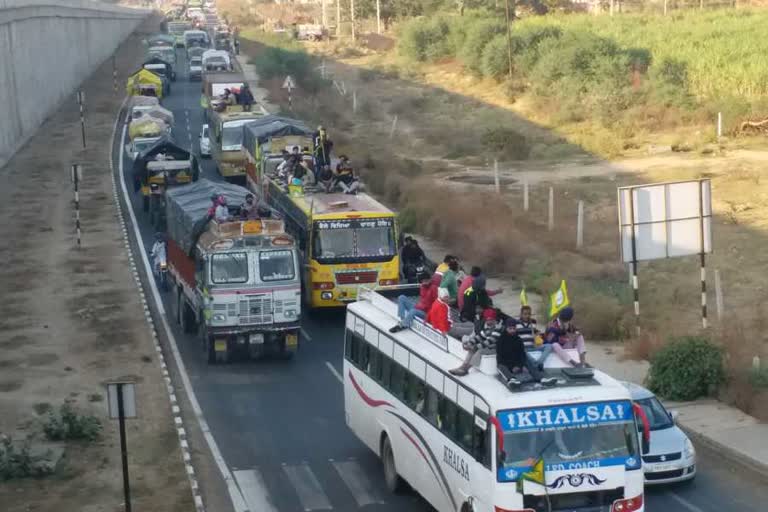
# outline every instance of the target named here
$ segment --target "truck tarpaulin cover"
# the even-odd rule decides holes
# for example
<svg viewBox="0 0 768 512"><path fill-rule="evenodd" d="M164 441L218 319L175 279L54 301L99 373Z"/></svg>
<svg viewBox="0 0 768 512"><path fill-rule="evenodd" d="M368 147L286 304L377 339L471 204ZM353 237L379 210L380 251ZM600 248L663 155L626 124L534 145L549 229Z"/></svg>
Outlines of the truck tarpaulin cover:
<svg viewBox="0 0 768 512"><path fill-rule="evenodd" d="M197 170L197 159L186 150L178 146L166 138L161 139L152 146L139 154L134 162L132 170L134 180L139 181L143 176L146 171L147 163L156 159L157 155L162 153L174 160L193 160L192 167L194 174Z"/></svg>
<svg viewBox="0 0 768 512"><path fill-rule="evenodd" d="M204 231L208 221L208 211L212 204L211 198L213 194L225 196L230 207L244 203L248 190L243 187L222 182L215 182L205 179L201 179L194 183L173 188L166 190L166 207L168 234L187 254L191 254L199 235Z"/></svg>
<svg viewBox="0 0 768 512"><path fill-rule="evenodd" d="M283 136L294 135L312 137L313 131L301 121L274 115L269 115L261 118L244 126L244 131L243 146L253 155L257 146L267 142L270 138Z"/></svg>

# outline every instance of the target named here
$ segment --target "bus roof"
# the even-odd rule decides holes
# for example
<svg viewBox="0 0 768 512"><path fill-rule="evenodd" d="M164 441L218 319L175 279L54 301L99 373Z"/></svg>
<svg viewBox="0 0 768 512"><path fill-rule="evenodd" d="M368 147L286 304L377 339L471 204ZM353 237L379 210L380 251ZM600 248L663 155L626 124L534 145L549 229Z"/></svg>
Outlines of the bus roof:
<svg viewBox="0 0 768 512"><path fill-rule="evenodd" d="M368 213L379 214L388 216L395 215L392 211L372 197L362 193L357 194L331 193L317 192L315 193L306 193L302 197L289 197L305 214L317 220L335 218L340 214Z"/></svg>
<svg viewBox="0 0 768 512"><path fill-rule="evenodd" d="M466 354L463 350L460 341L447 335L447 347L442 347L430 340L430 332L421 333L413 329L408 329L392 334L387 331L398 322L397 305L391 300L372 290L361 288L358 297L358 301L350 304L347 309L347 325L350 325L349 315L354 315L376 328L379 337L386 336L427 362L439 368L445 376L482 399L495 412L507 409L554 406L560 404L620 400L630 400L630 395L626 387L619 381L595 368L593 379L588 380L589 384L556 386L528 391L511 391L497 378L494 365L493 375L484 372L475 367L468 375L458 378L451 376L447 371L459 366ZM564 367L555 356L548 358L545 370L550 373Z"/></svg>

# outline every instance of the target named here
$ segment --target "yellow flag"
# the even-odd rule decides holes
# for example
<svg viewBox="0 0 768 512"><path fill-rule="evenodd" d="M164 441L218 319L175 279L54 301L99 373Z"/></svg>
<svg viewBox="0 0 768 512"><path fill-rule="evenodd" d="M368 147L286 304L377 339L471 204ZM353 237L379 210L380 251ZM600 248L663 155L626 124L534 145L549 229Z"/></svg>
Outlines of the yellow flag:
<svg viewBox="0 0 768 512"><path fill-rule="evenodd" d="M541 485L545 485L544 463L544 459L540 457L536 462L531 470L531 471L524 473L522 477L523 479L534 482Z"/></svg>
<svg viewBox="0 0 768 512"><path fill-rule="evenodd" d="M550 318L554 318L561 310L570 305L569 296L568 298L567 288L565 280L562 280L559 289L550 295L550 309L549 314Z"/></svg>
<svg viewBox="0 0 768 512"><path fill-rule="evenodd" d="M528 305L528 301L526 292L525 288L523 288L520 293L520 296L521 306L526 306Z"/></svg>

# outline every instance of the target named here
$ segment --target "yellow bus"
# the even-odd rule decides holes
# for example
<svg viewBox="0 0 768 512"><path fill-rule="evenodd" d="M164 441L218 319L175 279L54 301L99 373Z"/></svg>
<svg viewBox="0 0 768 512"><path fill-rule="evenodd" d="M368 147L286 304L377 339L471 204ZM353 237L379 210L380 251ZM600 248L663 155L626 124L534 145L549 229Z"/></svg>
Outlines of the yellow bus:
<svg viewBox="0 0 768 512"><path fill-rule="evenodd" d="M390 286L399 283L399 236L396 221L396 214L373 198L363 193L352 195L314 191L309 187L297 193L296 189L291 191L275 177L277 165L282 161L281 150L297 147L303 152L303 157L311 163L312 131L302 122L276 116L266 116L261 120L244 127L243 150L247 160L247 185L284 217L286 229L298 242L304 270L303 291L306 305L311 308L337 307L356 300L358 287Z"/></svg>

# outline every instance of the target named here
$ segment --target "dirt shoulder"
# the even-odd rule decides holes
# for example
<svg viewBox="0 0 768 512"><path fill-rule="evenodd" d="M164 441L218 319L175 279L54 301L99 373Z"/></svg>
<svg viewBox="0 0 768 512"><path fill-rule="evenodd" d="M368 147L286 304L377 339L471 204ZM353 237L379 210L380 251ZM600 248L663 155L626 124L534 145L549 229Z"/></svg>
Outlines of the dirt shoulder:
<svg viewBox="0 0 768 512"><path fill-rule="evenodd" d="M16 439L37 436L50 408L56 409L68 399L80 410L101 418L104 429L98 442L88 443L69 442L54 475L38 479L20 479L0 483L0 501L3 512L63 510L83 512L123 510L119 440L116 423L106 419L104 380L128 376L137 380L138 419L128 421L127 430L133 505L135 510L190 511L194 506L171 416L171 408L124 247L113 196L109 162L113 121L123 98L124 73L137 67L143 56L142 38L156 26L155 21L146 23L117 50L117 62L121 84L117 93L113 91L111 62L107 62L83 83L87 101L87 150L81 150L78 112L74 98L69 98L0 173L0 216L6 220L0 224L0 253L5 263L0 271L4 299L0 304L0 431ZM84 165L84 177L81 186L82 248L76 248L70 167L73 162Z"/></svg>

